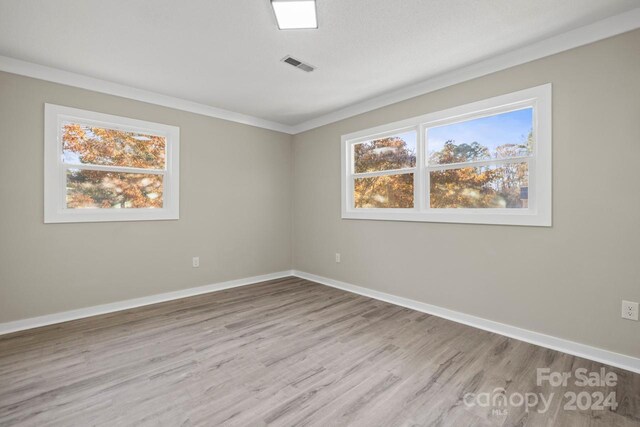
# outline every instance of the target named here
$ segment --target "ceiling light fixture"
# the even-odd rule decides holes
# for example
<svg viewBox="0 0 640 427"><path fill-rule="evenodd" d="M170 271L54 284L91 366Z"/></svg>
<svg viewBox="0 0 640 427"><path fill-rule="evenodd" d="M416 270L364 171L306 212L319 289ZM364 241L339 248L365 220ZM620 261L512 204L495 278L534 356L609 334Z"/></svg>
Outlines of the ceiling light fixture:
<svg viewBox="0 0 640 427"><path fill-rule="evenodd" d="M315 0L270 0L275 14L279 29L283 30L288 29L314 29L318 28L316 12L316 4Z"/></svg>

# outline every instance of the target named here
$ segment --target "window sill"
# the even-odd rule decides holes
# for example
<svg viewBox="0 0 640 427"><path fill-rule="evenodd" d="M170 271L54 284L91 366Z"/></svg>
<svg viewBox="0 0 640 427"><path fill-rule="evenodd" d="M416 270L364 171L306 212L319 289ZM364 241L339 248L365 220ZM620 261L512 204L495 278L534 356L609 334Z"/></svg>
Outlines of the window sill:
<svg viewBox="0 0 640 427"><path fill-rule="evenodd" d="M445 213L441 210L434 210L430 212L420 212L410 209L392 209L381 211L377 209L359 209L342 212L342 219L378 220L391 221L420 222L455 223L472 224L505 225L546 227L552 227L551 213L545 214L525 209L515 212L511 209L496 209L486 213L486 209L447 209Z"/></svg>
<svg viewBox="0 0 640 427"><path fill-rule="evenodd" d="M44 223L70 223L93 222L109 222L132 221L178 220L179 216L178 212L173 212L167 209L124 209L115 211L107 212L97 209L76 209L49 214L44 216Z"/></svg>

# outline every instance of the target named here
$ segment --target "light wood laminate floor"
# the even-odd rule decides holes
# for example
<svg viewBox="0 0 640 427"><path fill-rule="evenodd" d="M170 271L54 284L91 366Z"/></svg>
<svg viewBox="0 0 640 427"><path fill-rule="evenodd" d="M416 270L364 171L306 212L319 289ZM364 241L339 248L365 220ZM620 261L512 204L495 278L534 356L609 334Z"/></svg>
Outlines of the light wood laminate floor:
<svg viewBox="0 0 640 427"><path fill-rule="evenodd" d="M287 278L7 335L0 336L0 425L54 425L77 426L104 425L215 425L412 426L416 425L469 426L640 426L640 375L608 367L618 377L616 386L579 388L570 382L566 387L536 386L536 368L550 367L551 371L572 372L581 367L597 372L603 365L297 278ZM468 393L491 393L502 387L507 397L519 393L555 393L547 411L539 414L542 404L527 411L522 407L466 407L463 397ZM617 409L564 411L564 392L616 392Z"/></svg>

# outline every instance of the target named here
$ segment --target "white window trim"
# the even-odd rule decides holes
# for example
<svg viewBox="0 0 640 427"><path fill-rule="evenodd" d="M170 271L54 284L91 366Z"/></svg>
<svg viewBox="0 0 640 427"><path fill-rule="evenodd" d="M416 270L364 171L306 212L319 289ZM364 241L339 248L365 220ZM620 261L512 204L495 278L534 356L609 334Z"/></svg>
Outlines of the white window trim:
<svg viewBox="0 0 640 427"><path fill-rule="evenodd" d="M344 135L341 139L341 203L343 219L356 219L486 224L534 226L552 226L552 113L551 109L552 89L551 83L539 86L396 122ZM535 141L533 157L528 158L529 168L529 207L520 209L479 209L457 208L446 209L429 207L429 170L448 168L452 165L425 166L426 152L425 132L427 128L482 117L533 106L533 130ZM414 172L414 208L400 209L372 208L354 208L353 197L354 176L353 169L353 144L407 131L414 129L417 133L416 168L399 170L400 173ZM485 163L503 163L517 160L502 160L472 163L471 166ZM357 175L358 177L389 174L389 171Z"/></svg>
<svg viewBox="0 0 640 427"><path fill-rule="evenodd" d="M53 223L128 221L153 220L179 220L179 127L111 115L51 104L45 104L44 143L44 223ZM63 121L69 121L125 131L144 133L166 137L166 161L164 170L160 170L92 165L77 165L67 164L62 161L61 125ZM119 172L148 173L163 174L163 208L91 209L66 209L66 170L74 167L84 169L101 170Z"/></svg>

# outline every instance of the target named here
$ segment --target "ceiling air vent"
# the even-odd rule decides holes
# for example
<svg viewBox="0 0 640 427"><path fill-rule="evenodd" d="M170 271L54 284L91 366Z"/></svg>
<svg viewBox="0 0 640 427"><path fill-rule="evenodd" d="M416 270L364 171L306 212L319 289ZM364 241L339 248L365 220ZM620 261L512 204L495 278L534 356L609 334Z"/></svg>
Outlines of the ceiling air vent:
<svg viewBox="0 0 640 427"><path fill-rule="evenodd" d="M282 59L282 61L306 72L310 72L314 70L316 68L308 64L306 64L290 56L286 56L286 57Z"/></svg>

